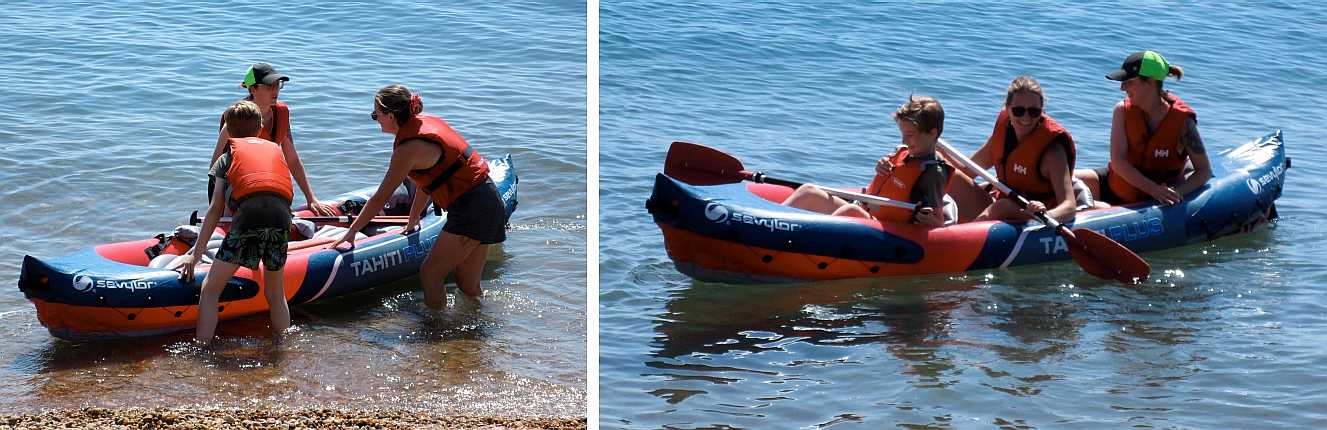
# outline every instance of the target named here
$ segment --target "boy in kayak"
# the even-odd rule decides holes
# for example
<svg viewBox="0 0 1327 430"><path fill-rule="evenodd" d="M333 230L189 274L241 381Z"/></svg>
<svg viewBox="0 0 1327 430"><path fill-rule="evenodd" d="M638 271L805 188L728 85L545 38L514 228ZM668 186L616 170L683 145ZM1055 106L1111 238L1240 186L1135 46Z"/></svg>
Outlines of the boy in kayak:
<svg viewBox="0 0 1327 430"><path fill-rule="evenodd" d="M869 210L860 205L829 194L814 185L809 184L799 187L783 204L789 206L828 214L878 219L883 222L910 222L940 227L946 223L943 211L945 190L953 169L936 155L936 144L943 129L944 113L942 106L935 98L924 96L912 96L892 115L902 136L901 145L895 153L881 158L876 164L876 174L865 192L870 194L905 202L915 202L919 206L915 211L909 211L892 207L882 207Z"/></svg>
<svg viewBox="0 0 1327 430"><path fill-rule="evenodd" d="M198 310L196 340L205 344L212 340L218 317L218 300L226 284L241 266L257 272L261 261L263 268L264 292L270 311L273 331L279 335L288 327L290 318L283 284L291 217L290 206L293 195L291 176L280 146L270 141L255 137L262 126L262 114L259 106L250 101L239 101L226 110L223 115L231 136L223 153L218 157L209 174L214 180L213 196L201 230L208 233L215 230L224 206L229 206L235 215L227 234L203 283ZM199 238L181 268L181 275L186 283L191 283L198 258L204 251L207 241Z"/></svg>
<svg viewBox="0 0 1327 430"><path fill-rule="evenodd" d="M1153 51L1144 51L1131 54L1118 69L1105 76L1109 80L1120 81L1120 90L1126 93L1126 97L1114 106L1110 140L1110 160L1107 167L1077 170L1073 174L1085 182L1100 202L1097 207L1107 207L1111 204L1125 204L1154 199L1163 205L1173 205L1183 200L1184 196L1201 188L1212 176L1211 166L1196 124L1196 113L1176 95L1163 89L1163 81L1168 75L1180 80L1184 70L1179 66L1168 63L1160 54Z"/></svg>

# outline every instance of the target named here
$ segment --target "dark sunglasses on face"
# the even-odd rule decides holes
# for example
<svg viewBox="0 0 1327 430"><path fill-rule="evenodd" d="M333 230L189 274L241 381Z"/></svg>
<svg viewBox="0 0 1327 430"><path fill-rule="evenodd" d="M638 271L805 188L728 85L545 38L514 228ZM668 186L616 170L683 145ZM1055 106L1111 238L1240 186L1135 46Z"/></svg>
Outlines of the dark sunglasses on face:
<svg viewBox="0 0 1327 430"><path fill-rule="evenodd" d="M370 116L372 120L377 121L378 119L378 111L376 110L372 112L371 112Z"/></svg>
<svg viewBox="0 0 1327 430"><path fill-rule="evenodd" d="M1030 107L1016 106L1009 109L1011 114L1016 117L1022 117L1025 113L1031 116L1035 117L1040 115L1043 109L1039 107Z"/></svg>

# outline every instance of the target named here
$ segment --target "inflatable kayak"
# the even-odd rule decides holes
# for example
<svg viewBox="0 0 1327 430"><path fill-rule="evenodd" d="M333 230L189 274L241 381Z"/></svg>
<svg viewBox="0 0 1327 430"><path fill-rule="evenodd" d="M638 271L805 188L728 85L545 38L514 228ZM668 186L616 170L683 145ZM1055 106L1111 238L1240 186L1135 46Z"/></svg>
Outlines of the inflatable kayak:
<svg viewBox="0 0 1327 430"><path fill-rule="evenodd" d="M198 295L210 258L199 264L194 281L186 285L179 278L179 273L159 264L188 250L196 240L209 239L188 237L189 229L184 225L171 234L163 233L156 238L94 246L48 261L25 255L18 287L35 306L39 321L56 337L74 340L143 336L195 328ZM328 245L344 233L347 220L314 223L317 232L307 238L292 234L285 271L285 291L289 304L296 305L361 291L417 275L419 267L439 235L448 215L442 211L429 211L422 216L419 229L408 235L398 234L404 220L382 215L361 232L367 236L356 240L354 249L327 249ZM267 312L261 274L241 267L220 295L220 320ZM517 176L509 155L499 160L490 160L490 176L498 187L509 216L517 205ZM361 207L377 187L341 195L334 199L339 210ZM387 215L408 215L409 197L403 185L383 212ZM220 227L210 241L219 242L225 231ZM297 216L312 215L308 210L296 211Z"/></svg>
<svg viewBox="0 0 1327 430"><path fill-rule="evenodd" d="M704 281L760 283L929 274L1012 267L1071 259L1064 239L1038 221L1016 224L994 221L974 222L937 227L882 222L866 219L827 215L780 205L795 189L771 183L693 180L691 184L660 172L646 205L663 234L666 250L680 272ZM1274 201L1280 196L1289 161L1279 130L1212 157L1213 178L1202 188L1186 196L1185 201L1169 207L1147 202L1079 212L1070 226L1099 232L1137 252L1172 248L1248 231L1277 217Z"/></svg>

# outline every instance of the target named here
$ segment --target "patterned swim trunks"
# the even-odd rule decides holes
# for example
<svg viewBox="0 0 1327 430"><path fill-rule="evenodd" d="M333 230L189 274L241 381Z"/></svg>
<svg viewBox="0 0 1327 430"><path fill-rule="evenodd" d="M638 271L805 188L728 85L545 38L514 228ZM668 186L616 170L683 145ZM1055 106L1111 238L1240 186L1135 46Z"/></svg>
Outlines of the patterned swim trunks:
<svg viewBox="0 0 1327 430"><path fill-rule="evenodd" d="M225 238L216 255L216 259L232 263L253 270L258 270L260 260L266 270L273 271L282 269L286 261L289 235L289 228L259 228L248 230L241 230L233 229Z"/></svg>
<svg viewBox="0 0 1327 430"><path fill-rule="evenodd" d="M270 193L259 193L248 197L238 203L234 221L215 258L257 271L260 260L267 271L281 270L286 262L291 221L290 202Z"/></svg>

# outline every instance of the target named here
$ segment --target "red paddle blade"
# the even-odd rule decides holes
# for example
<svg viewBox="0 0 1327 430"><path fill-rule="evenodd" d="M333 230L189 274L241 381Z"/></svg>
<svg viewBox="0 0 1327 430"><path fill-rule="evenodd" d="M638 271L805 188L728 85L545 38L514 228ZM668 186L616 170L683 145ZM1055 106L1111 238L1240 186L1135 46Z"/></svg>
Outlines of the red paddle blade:
<svg viewBox="0 0 1327 430"><path fill-rule="evenodd" d="M672 143L666 156L664 173L669 176L694 185L713 185L740 182L745 178L744 168L740 160L724 152L706 146L687 142L677 141Z"/></svg>
<svg viewBox="0 0 1327 430"><path fill-rule="evenodd" d="M1150 265L1138 255L1119 243L1095 231L1087 229L1074 229L1073 233L1077 240L1069 240L1068 246L1072 257L1087 273L1106 279L1111 279L1130 284L1141 282L1147 279L1150 273Z"/></svg>

